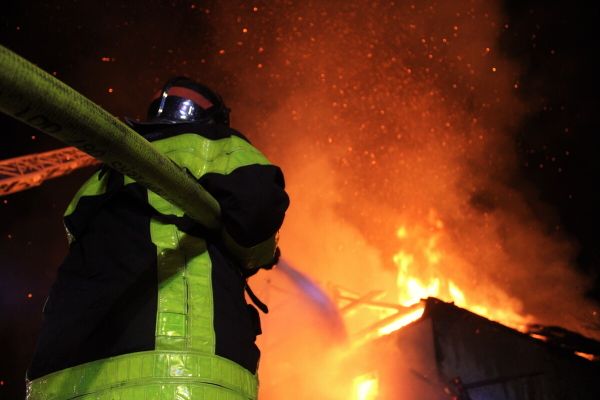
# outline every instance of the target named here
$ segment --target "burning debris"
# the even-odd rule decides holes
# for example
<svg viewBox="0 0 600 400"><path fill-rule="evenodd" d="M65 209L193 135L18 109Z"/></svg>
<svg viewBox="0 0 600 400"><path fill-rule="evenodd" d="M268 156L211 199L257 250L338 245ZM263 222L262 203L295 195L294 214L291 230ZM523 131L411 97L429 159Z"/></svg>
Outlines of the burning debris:
<svg viewBox="0 0 600 400"><path fill-rule="evenodd" d="M356 369L364 372L358 377L369 377L369 395L362 393L356 395L356 399L472 400L481 399L493 400L566 399L597 399L600 394L600 386L597 381L600 365L576 356L573 348L566 349L565 342L544 342L469 312L454 305L431 298L424 301L425 311L422 317L407 327L367 344L356 353L354 365L359 365ZM579 344L588 351L593 347L598 357L600 343L587 339Z"/></svg>
<svg viewBox="0 0 600 400"><path fill-rule="evenodd" d="M331 306L320 307L318 302L312 301L301 285L279 271L260 289L278 311L266 317L264 327L270 334L262 344L265 352L262 370L264 398L307 398L311 396L336 400L402 399L407 400L498 400L561 399L565 398L594 399L600 394L600 386L596 381L600 368L600 343L562 328L533 325L523 328L522 332L493 321L452 304L431 297L408 306L381 301L384 291L373 291L360 295L339 287L329 287L338 306L339 315L332 316ZM288 328L283 336L273 329L283 321ZM339 335L338 318L343 318L347 334ZM312 363L317 367L309 370L299 367Z"/></svg>
<svg viewBox="0 0 600 400"><path fill-rule="evenodd" d="M497 38L512 32L498 3L481 1L408 3L354 2L339 6L333 2L308 2L292 9L278 3L271 10L279 16L268 29L275 41L264 43L269 79L257 82L253 71L243 78L246 93L258 93L263 84L278 99L257 130L265 135L264 145L285 170L292 203L281 237L285 258L337 294L351 347L360 347L381 334L397 335L425 318L419 305L420 298L435 297L525 333L531 323L562 326L590 337L600 337L591 322L598 320L597 306L582 297L588 282L571 267L576 248L561 232L547 228L552 212L525 197L514 180L518 163L514 148L516 128L529 109L519 96L521 71L519 65L502 54ZM283 313L305 321L299 328L287 318L279 323L274 313L265 324L264 360L261 365L263 398L303 398L297 393L317 393L323 398L346 399L368 390L385 390L386 384L373 382L371 371L356 371L347 379L340 378L350 367L341 355L347 351L346 343L326 343L307 332L304 307ZM278 391L269 384L285 376L282 365L292 365L303 373L292 392ZM284 337L276 350L269 350L269 336ZM383 357L378 370L394 367L395 361ZM261 111L251 107L248 115L260 115ZM464 384L480 382L462 377ZM365 306L353 306L360 299Z"/></svg>

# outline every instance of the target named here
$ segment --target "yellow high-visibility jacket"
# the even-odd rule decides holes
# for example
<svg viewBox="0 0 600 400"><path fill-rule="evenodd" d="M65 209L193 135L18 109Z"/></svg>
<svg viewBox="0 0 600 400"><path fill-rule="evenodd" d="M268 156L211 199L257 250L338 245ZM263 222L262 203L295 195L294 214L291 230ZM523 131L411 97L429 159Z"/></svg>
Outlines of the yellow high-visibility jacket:
<svg viewBox="0 0 600 400"><path fill-rule="evenodd" d="M76 194L64 216L71 241L68 255L59 269L44 309L44 322L32 364L28 372L28 400L77 400L222 399L256 399L259 351L254 342L260 331L258 313L244 298L246 268L272 261L276 248L276 236L289 203L281 171L273 165L239 133L224 126L200 124L174 124L149 135L155 147L196 178L220 203L225 234L208 231L186 217L180 209L128 178L105 168L93 175ZM250 259L235 257L235 246L255 249Z"/></svg>

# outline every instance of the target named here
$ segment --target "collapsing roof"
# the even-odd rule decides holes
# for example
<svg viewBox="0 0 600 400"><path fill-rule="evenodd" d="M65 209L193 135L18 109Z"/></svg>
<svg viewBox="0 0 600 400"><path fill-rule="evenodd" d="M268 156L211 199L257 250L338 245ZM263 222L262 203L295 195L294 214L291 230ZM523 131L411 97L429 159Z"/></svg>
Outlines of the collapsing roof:
<svg viewBox="0 0 600 400"><path fill-rule="evenodd" d="M425 312L419 320L387 336L377 339L364 347L354 362L359 375L376 382L377 394L371 398L384 399L421 400L517 400L600 399L600 363L577 356L574 351L589 352L600 348L597 342L557 328L545 329L536 328L536 332L547 340L540 340L502 325L440 300L430 298L425 301L426 305Z"/></svg>

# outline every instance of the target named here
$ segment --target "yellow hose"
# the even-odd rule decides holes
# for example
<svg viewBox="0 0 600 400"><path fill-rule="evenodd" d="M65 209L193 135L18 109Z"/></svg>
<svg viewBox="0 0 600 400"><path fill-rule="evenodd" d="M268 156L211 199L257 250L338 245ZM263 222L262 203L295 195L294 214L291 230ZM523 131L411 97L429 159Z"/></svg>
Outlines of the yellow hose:
<svg viewBox="0 0 600 400"><path fill-rule="evenodd" d="M217 201L190 176L157 150L146 140L99 106L70 87L6 48L0 45L0 111L5 113L37 129L81 150L102 161L116 170L130 177L183 210L189 216L209 229L215 229L220 227L219 217L220 209Z"/></svg>

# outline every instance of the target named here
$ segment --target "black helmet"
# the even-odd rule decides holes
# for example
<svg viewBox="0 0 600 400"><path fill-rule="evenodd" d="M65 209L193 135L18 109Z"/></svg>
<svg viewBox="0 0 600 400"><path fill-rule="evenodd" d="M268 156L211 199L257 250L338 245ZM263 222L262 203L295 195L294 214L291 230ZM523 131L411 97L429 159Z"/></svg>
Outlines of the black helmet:
<svg viewBox="0 0 600 400"><path fill-rule="evenodd" d="M135 127L146 125L169 124L196 122L218 123L229 126L229 115L230 109L226 107L221 97L209 88L186 77L175 77L166 82L162 89L156 93L148 109L147 122L137 122L126 118L126 122Z"/></svg>

